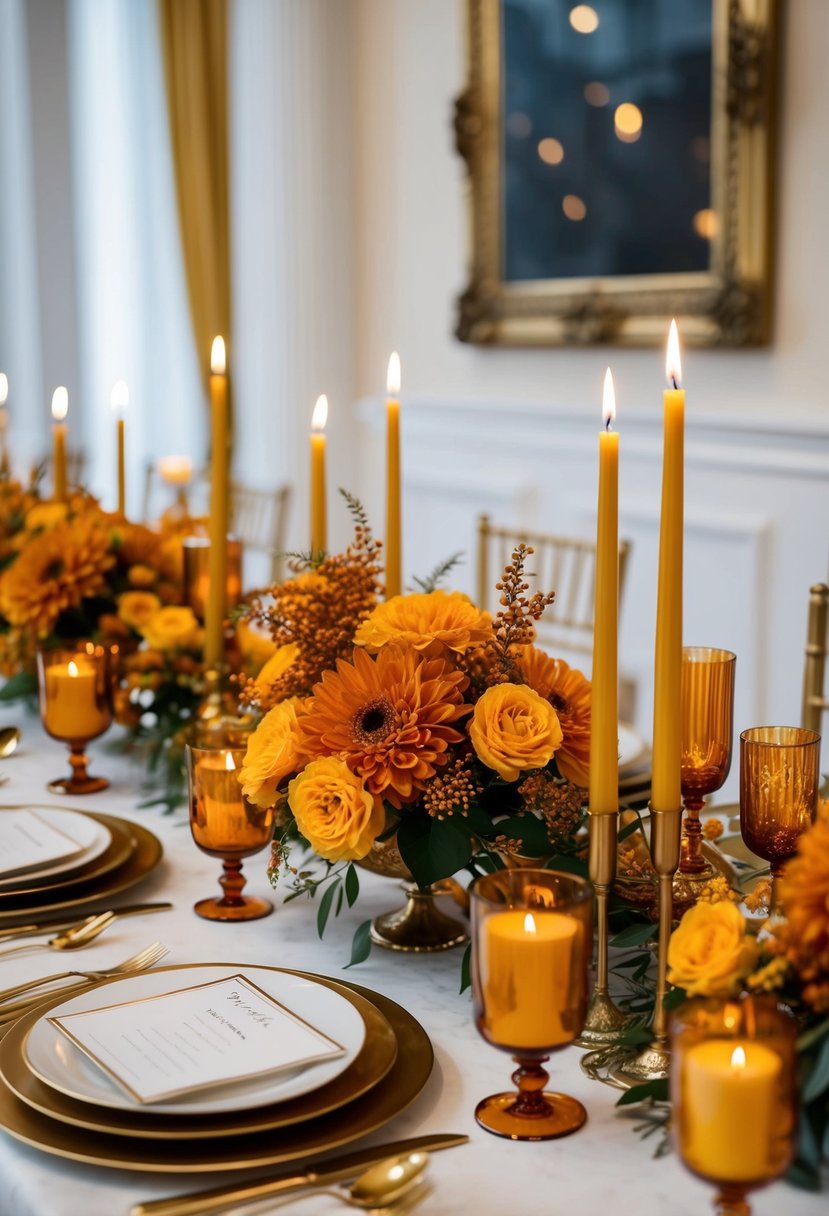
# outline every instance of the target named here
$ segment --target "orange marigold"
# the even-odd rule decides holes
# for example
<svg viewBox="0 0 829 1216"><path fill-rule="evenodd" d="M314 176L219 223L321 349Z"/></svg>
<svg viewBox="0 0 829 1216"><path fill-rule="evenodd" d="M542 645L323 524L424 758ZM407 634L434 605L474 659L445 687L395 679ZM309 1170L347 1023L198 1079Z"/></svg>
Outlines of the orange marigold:
<svg viewBox="0 0 829 1216"><path fill-rule="evenodd" d="M804 982L824 981L829 973L829 818L821 816L799 839L797 855L786 865L784 876L781 880L780 895L786 920L782 928L782 937L787 947L787 955Z"/></svg>
<svg viewBox="0 0 829 1216"><path fill-rule="evenodd" d="M350 663L339 659L335 670L328 670L316 686L300 724L300 749L310 757L336 755L345 760L351 770L361 776L368 791L399 808L417 801L430 778L449 759L448 748L465 737L454 726L469 710L462 700L467 678L443 658L428 659L413 650L388 645L373 659L357 648Z"/></svg>
<svg viewBox="0 0 829 1216"><path fill-rule="evenodd" d="M563 741L556 753L556 762L561 775L578 786L586 788L589 783L590 734L591 724L591 684L579 670L571 668L564 660L552 658L534 646L527 646L518 661L519 670L530 687L550 702L557 712L563 735Z"/></svg>
<svg viewBox="0 0 829 1216"><path fill-rule="evenodd" d="M459 654L477 647L492 639L491 617L478 610L463 593L437 590L431 592L396 596L378 605L360 626L355 637L356 644L375 652L390 643L410 646L417 650L440 654L444 648Z"/></svg>

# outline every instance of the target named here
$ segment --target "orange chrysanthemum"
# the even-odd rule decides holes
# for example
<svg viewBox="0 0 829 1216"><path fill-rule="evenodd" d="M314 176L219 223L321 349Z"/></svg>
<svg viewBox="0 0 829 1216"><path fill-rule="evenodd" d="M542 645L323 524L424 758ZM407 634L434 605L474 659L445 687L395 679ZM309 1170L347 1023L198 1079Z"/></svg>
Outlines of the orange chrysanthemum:
<svg viewBox="0 0 829 1216"><path fill-rule="evenodd" d="M829 1013L829 898L829 818L821 814L812 826L799 838L797 855L787 864L781 884L781 899L786 919L781 932L787 955L804 984L804 999Z"/></svg>
<svg viewBox="0 0 829 1216"><path fill-rule="evenodd" d="M586 788L589 782L590 735L591 721L591 684L581 672L571 668L564 660L552 658L532 645L524 650L517 665L529 686L550 702L557 712L564 739L556 754L556 762L561 775L578 786Z"/></svg>
<svg viewBox="0 0 829 1216"><path fill-rule="evenodd" d="M0 581L0 611L13 626L28 627L39 637L47 634L63 610L78 606L84 598L100 592L105 587L105 573L113 564L107 532L96 513L89 511L61 523L33 538Z"/></svg>
<svg viewBox="0 0 829 1216"><path fill-rule="evenodd" d="M351 770L361 776L367 790L398 808L415 802L436 770L447 762L449 747L465 738L454 726L468 711L462 700L467 678L443 658L429 659L410 649L388 645L373 659L357 648L350 663L340 659L335 670L327 671L316 686L300 724L300 751L311 757L335 755L345 760Z"/></svg>
<svg viewBox="0 0 829 1216"><path fill-rule="evenodd" d="M443 653L443 648L456 653L462 653L486 643L492 636L491 618L480 611L460 592L448 593L437 589L430 593L395 596L377 606L357 630L355 643L375 653L388 644L406 645L431 653Z"/></svg>
<svg viewBox="0 0 829 1216"><path fill-rule="evenodd" d="M119 567L126 571L135 566L147 567L155 572L157 578L175 581L180 577L178 550L170 545L168 538L140 524L126 523L117 523L114 539Z"/></svg>

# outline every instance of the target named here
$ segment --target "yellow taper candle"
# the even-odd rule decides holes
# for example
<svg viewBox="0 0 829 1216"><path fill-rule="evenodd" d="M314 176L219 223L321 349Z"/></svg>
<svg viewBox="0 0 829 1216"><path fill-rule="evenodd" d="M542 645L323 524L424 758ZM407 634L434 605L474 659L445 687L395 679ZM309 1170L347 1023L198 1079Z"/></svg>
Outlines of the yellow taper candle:
<svg viewBox="0 0 829 1216"><path fill-rule="evenodd" d="M123 519L126 515L125 500L125 429L124 414L129 402L129 395L128 386L123 380L119 380L114 385L111 392L111 406L116 416L116 443L118 504L117 509L118 513Z"/></svg>
<svg viewBox="0 0 829 1216"><path fill-rule="evenodd" d="M222 336L217 336L212 343L210 387L211 409L211 460L209 589L205 621L205 663L208 669L216 669L224 660L224 621L226 613L226 595L227 539L229 512L228 499L228 403L225 344Z"/></svg>
<svg viewBox="0 0 829 1216"><path fill-rule="evenodd" d="M484 991L485 1035L494 1043L507 1048L552 1048L572 1041L578 1030L565 1024L572 1005L570 989L580 926L574 919L558 912L528 912L524 908L495 913L485 919L480 944L481 954L479 972Z"/></svg>
<svg viewBox="0 0 829 1216"><path fill-rule="evenodd" d="M54 420L53 431L53 496L56 502L66 502L67 494L66 441L67 427L65 421L68 411L68 390L63 386L59 386L53 393L51 408L52 416Z"/></svg>
<svg viewBox="0 0 829 1216"><path fill-rule="evenodd" d="M387 451L386 484L385 582L387 599L400 594L402 589L401 467L400 446L400 403L401 369L399 355L394 351L389 359L387 377L386 424Z"/></svg>
<svg viewBox="0 0 829 1216"><path fill-rule="evenodd" d="M653 750L651 807L654 811L679 809L681 805L680 782L681 746L682 741L681 698L684 493L684 429L685 393L680 389L681 367L676 323L672 320L667 348L666 373L671 387L664 392L664 437L655 654Z"/></svg>
<svg viewBox="0 0 829 1216"><path fill-rule="evenodd" d="M610 368L605 374L603 404L604 429L599 433L599 473L593 643L589 793L589 810L591 814L615 813L618 809L618 614L619 592L618 495L618 469L619 435L610 429L615 417L615 394Z"/></svg>
<svg viewBox="0 0 829 1216"><path fill-rule="evenodd" d="M328 401L326 395L322 393L316 401L312 417L310 441L311 473L310 518L310 535L311 549L314 554L325 553L327 546L326 497L326 439L324 431L328 415Z"/></svg>

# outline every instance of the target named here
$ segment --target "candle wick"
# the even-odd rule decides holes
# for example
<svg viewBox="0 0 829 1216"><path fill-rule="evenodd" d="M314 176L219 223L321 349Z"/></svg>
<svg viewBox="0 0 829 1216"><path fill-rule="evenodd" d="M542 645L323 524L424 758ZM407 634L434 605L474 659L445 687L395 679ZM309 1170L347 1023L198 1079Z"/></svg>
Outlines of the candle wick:
<svg viewBox="0 0 829 1216"><path fill-rule="evenodd" d="M676 376L672 374L671 378L673 390L678 390L678 384Z"/></svg>

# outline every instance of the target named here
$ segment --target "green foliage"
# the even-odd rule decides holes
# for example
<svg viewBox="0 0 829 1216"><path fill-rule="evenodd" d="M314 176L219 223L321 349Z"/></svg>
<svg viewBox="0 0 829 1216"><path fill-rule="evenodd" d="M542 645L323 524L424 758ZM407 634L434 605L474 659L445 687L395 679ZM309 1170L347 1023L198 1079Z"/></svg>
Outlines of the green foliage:
<svg viewBox="0 0 829 1216"><path fill-rule="evenodd" d="M349 968L365 961L370 955L372 942L370 935L371 921L365 921L359 925L353 937L351 959L344 969Z"/></svg>
<svg viewBox="0 0 829 1216"><path fill-rule="evenodd" d="M461 964L461 975L459 991L459 995L462 994L471 987L471 958L472 944L471 940L467 945L464 952Z"/></svg>
<svg viewBox="0 0 829 1216"><path fill-rule="evenodd" d="M452 816L442 820L416 815L403 815L398 826L397 841L401 856L419 886L426 887L442 879L450 877L467 865L473 855L473 844L471 834L463 825L463 819Z"/></svg>
<svg viewBox="0 0 829 1216"><path fill-rule="evenodd" d="M7 679L0 690L0 702L7 703L33 697L37 694L37 677L32 673L22 670Z"/></svg>
<svg viewBox="0 0 829 1216"><path fill-rule="evenodd" d="M463 551L458 551L438 564L425 578L413 577L413 581L418 591L422 593L430 594L437 589L440 584L451 572L457 565L463 563Z"/></svg>

